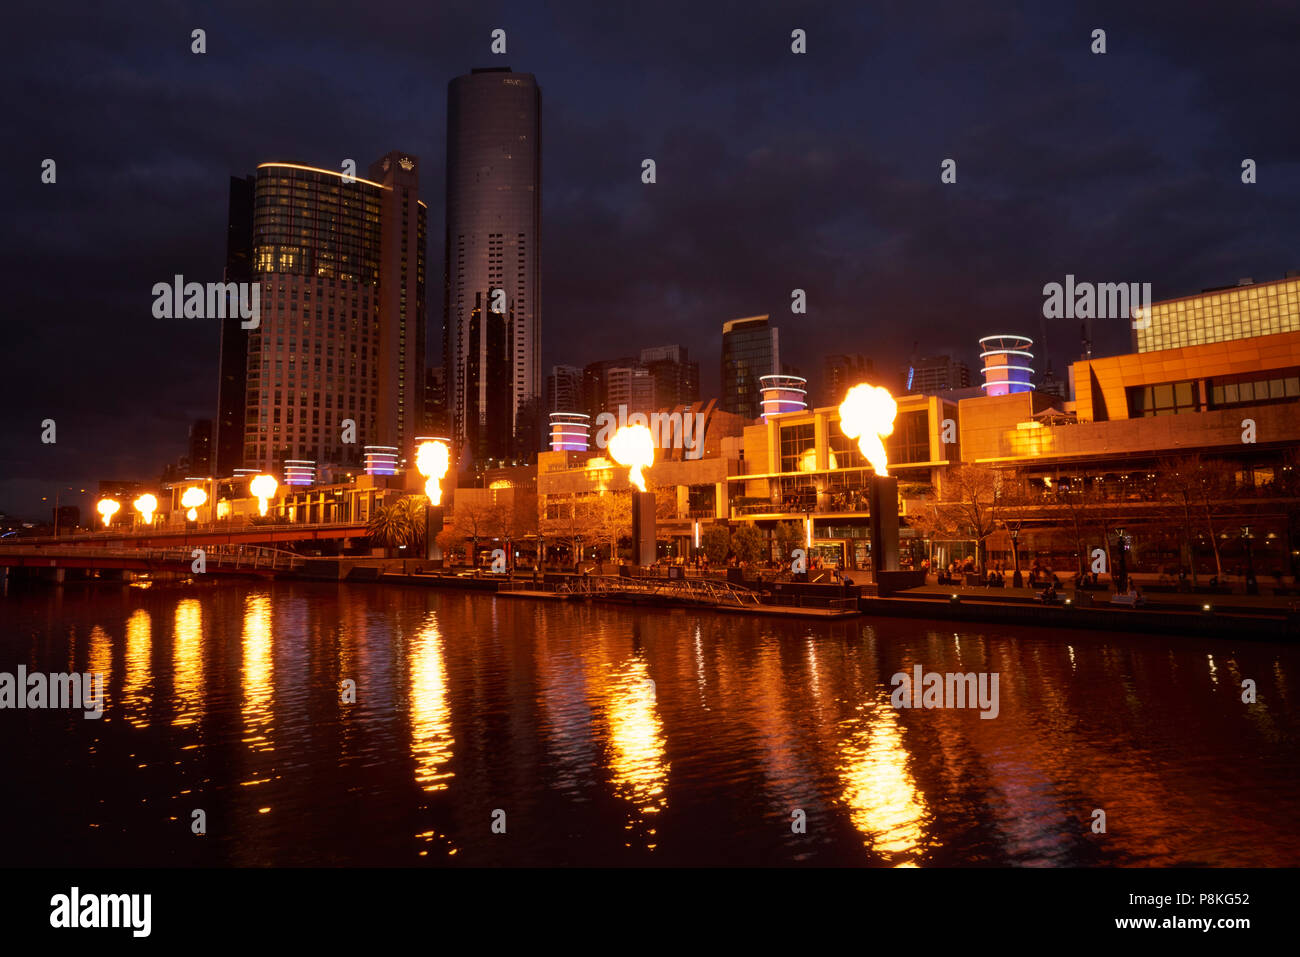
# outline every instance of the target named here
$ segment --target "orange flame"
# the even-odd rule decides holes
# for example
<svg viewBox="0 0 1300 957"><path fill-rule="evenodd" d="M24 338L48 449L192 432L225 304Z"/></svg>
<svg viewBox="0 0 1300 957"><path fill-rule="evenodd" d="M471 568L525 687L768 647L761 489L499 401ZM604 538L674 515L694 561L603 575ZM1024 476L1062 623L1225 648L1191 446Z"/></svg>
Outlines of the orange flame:
<svg viewBox="0 0 1300 957"><path fill-rule="evenodd" d="M134 500L133 505L140 514L145 524L152 524L154 512L157 510L158 503L156 497L149 493L147 493Z"/></svg>
<svg viewBox="0 0 1300 957"><path fill-rule="evenodd" d="M106 498L100 500L96 505L97 510L102 517L103 523L107 528L110 525L112 517L120 508L120 504L116 501L111 499Z"/></svg>
<svg viewBox="0 0 1300 957"><path fill-rule="evenodd" d="M861 383L851 388L839 409L841 430L849 439L857 439L859 448L878 476L888 476L887 466L888 458L882 439L893 434L898 405L886 388Z"/></svg>
<svg viewBox="0 0 1300 957"><path fill-rule="evenodd" d="M249 493L257 498L259 503L259 515L266 516L268 508L268 500L274 497L278 489L278 481L271 475L263 473L253 477L249 485Z"/></svg>
<svg viewBox="0 0 1300 957"><path fill-rule="evenodd" d="M203 489L196 486L190 486L183 494L180 504L188 509L186 516L188 520L193 521L197 520L197 507L207 503L207 494Z"/></svg>
<svg viewBox="0 0 1300 957"><path fill-rule="evenodd" d="M638 424L624 426L616 431L607 444L608 450L613 458L621 465L629 467L629 482L643 492L647 490L642 470L650 467L654 460L654 443L652 434L647 426Z"/></svg>
<svg viewBox="0 0 1300 957"><path fill-rule="evenodd" d="M417 449L415 462L417 471L426 478L425 493L431 505L440 505L441 495L440 481L447 475L450 464L450 450L446 443L437 440L422 442Z"/></svg>

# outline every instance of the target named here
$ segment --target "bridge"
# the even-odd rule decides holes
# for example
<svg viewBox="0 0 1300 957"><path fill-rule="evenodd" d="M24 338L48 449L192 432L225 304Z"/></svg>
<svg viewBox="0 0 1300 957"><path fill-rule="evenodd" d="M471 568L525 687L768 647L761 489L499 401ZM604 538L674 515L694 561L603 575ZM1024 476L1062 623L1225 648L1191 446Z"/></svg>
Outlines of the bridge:
<svg viewBox="0 0 1300 957"><path fill-rule="evenodd" d="M156 572L160 571L193 573L194 549L202 548L206 574L271 577L300 571L305 565L305 559L289 551L253 545L191 545L154 548L85 545L0 545L0 568L121 570Z"/></svg>
<svg viewBox="0 0 1300 957"><path fill-rule="evenodd" d="M364 537L368 534L366 522L331 522L325 523L261 521L255 522L214 521L214 522L156 526L151 528L112 528L51 537L24 538L20 541L25 545L58 545L142 548L179 546L256 545L272 546L277 543L287 544L321 540Z"/></svg>

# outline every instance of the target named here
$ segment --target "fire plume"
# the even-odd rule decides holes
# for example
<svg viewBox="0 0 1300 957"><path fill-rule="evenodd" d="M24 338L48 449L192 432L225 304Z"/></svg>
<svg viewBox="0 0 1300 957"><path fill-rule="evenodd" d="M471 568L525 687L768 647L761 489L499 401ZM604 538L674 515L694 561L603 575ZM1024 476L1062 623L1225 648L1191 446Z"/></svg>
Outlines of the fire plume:
<svg viewBox="0 0 1300 957"><path fill-rule="evenodd" d="M650 429L644 425L637 424L624 426L616 431L607 444L608 450L612 457L621 465L629 467L629 482L642 492L647 491L643 471L654 463L654 441Z"/></svg>
<svg viewBox="0 0 1300 957"><path fill-rule="evenodd" d="M887 466L888 458L882 439L893 434L898 405L886 388L861 383L851 388L839 409L841 430L848 438L857 440L859 448L878 476L888 476Z"/></svg>
<svg viewBox="0 0 1300 957"><path fill-rule="evenodd" d="M439 506L441 498L441 489L440 482L447 474L450 464L450 451L448 445L441 441L434 440L421 443L417 448L415 462L417 471L426 478L425 493L431 505Z"/></svg>
<svg viewBox="0 0 1300 957"><path fill-rule="evenodd" d="M106 498L98 501L96 508L99 513L102 517L103 523L107 528L110 525L112 517L120 508L120 504L116 501L111 499Z"/></svg>
<svg viewBox="0 0 1300 957"><path fill-rule="evenodd" d="M142 519L145 524L152 524L154 512L157 510L158 503L156 497L150 493L146 493L135 500L133 503L134 508L138 511Z"/></svg>
<svg viewBox="0 0 1300 957"><path fill-rule="evenodd" d="M249 493L258 499L260 516L266 516L268 509L268 500L274 497L278 489L278 483L274 476L264 473L253 477L249 485Z"/></svg>
<svg viewBox="0 0 1300 957"><path fill-rule="evenodd" d="M205 504L207 500L207 494L203 489L196 486L191 486L182 494L181 505L188 509L186 516L188 520L193 521L197 520L197 507Z"/></svg>

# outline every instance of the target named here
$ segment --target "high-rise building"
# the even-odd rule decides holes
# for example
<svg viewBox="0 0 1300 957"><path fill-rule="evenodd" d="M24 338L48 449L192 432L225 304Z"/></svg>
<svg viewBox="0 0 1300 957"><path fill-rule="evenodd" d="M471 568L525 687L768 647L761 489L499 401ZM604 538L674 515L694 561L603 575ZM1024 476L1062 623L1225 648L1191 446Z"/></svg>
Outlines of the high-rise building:
<svg viewBox="0 0 1300 957"><path fill-rule="evenodd" d="M463 420L466 430L460 449L468 451L476 466L498 465L513 459L510 427L511 421L511 357L508 325L503 314L483 310L484 295L479 293L471 314L465 345L466 396Z"/></svg>
<svg viewBox="0 0 1300 957"><path fill-rule="evenodd" d="M610 370L632 366L635 362L630 356L612 359L600 360L590 363L584 367L582 381L582 405L581 410L593 418L606 411L617 411L616 407L611 409L609 400L608 379Z"/></svg>
<svg viewBox="0 0 1300 957"><path fill-rule="evenodd" d="M656 408L665 405L656 396L654 379L647 368L639 364L629 364L608 369L606 375L606 411L615 412L622 406L626 406L628 412L640 412L648 414Z"/></svg>
<svg viewBox="0 0 1300 957"><path fill-rule="evenodd" d="M950 355L943 354L921 358L913 362L904 373L904 392L928 394L969 388L971 384L969 367L963 362L953 359Z"/></svg>
<svg viewBox="0 0 1300 957"><path fill-rule="evenodd" d="M254 180L250 275L261 287L259 326L238 332L247 337L242 465L281 474L285 460L359 465L364 445L406 446L424 427L425 276L426 206L418 197L417 158L393 151L370 166L368 178L292 163L261 163ZM218 457L223 475L229 466L224 419L218 426ZM355 442L343 441L348 419L355 424ZM238 389L233 382L221 401L222 410ZM227 370L227 341L223 334L223 389Z"/></svg>
<svg viewBox="0 0 1300 957"><path fill-rule="evenodd" d="M221 319L217 413L213 426L214 472L220 476L228 476L244 465L245 413L248 349L248 331L244 329L238 316ZM226 265L223 279L227 282L252 282L252 253L255 176L231 177L228 213Z"/></svg>
<svg viewBox="0 0 1300 957"><path fill-rule="evenodd" d="M667 345L643 349L640 354L640 364L648 370L654 381L654 400L657 408L673 408L694 403L699 400L699 363L689 359L687 348L679 345Z"/></svg>
<svg viewBox="0 0 1300 957"><path fill-rule="evenodd" d="M1300 330L1300 277L1290 272L1285 279L1259 283L1244 279L1236 286L1208 290L1196 295L1153 303L1150 308L1151 316L1134 319L1132 333L1134 349L1140 353L1229 341Z"/></svg>
<svg viewBox="0 0 1300 957"><path fill-rule="evenodd" d="M823 374L817 401L818 406L840 406L849 390L855 385L865 381L875 384L875 369L873 361L860 354L839 354L825 356Z"/></svg>
<svg viewBox="0 0 1300 957"><path fill-rule="evenodd" d="M582 387L583 371L580 367L565 365L555 365L547 378L545 409L549 412L580 412L583 408Z"/></svg>
<svg viewBox="0 0 1300 957"><path fill-rule="evenodd" d="M783 373L779 358L778 328L770 324L768 314L727 321L723 326L721 365L721 405L723 410L750 419L757 419L761 412L761 391L760 378L766 375Z"/></svg>
<svg viewBox="0 0 1300 957"><path fill-rule="evenodd" d="M443 349L452 442L468 443L471 431L470 404L481 410L470 375L470 324L477 305L504 316L510 363L508 435L512 458L528 458L540 448L542 391L540 258L541 214L540 90L532 74L514 73L508 68L476 69L449 82L448 99L445 271Z"/></svg>
<svg viewBox="0 0 1300 957"><path fill-rule="evenodd" d="M193 422L189 430L188 457L189 468L195 476L212 476L212 445L213 423L211 419L200 419Z"/></svg>
<svg viewBox="0 0 1300 957"><path fill-rule="evenodd" d="M438 436L445 435L448 429L445 400L445 385L444 366L430 366L426 371L425 382L424 417L424 430L426 434Z"/></svg>

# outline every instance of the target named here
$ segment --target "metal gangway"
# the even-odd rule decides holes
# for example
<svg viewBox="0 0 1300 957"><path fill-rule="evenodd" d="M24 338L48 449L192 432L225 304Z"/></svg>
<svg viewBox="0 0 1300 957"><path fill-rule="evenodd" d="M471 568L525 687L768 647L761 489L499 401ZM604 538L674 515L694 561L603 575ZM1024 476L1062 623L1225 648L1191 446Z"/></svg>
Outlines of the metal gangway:
<svg viewBox="0 0 1300 957"><path fill-rule="evenodd" d="M701 578L688 578L674 579L655 577L591 576L573 576L559 583L548 583L548 589L557 593L586 597L644 596L697 604L742 606L762 604L759 592L725 581Z"/></svg>

